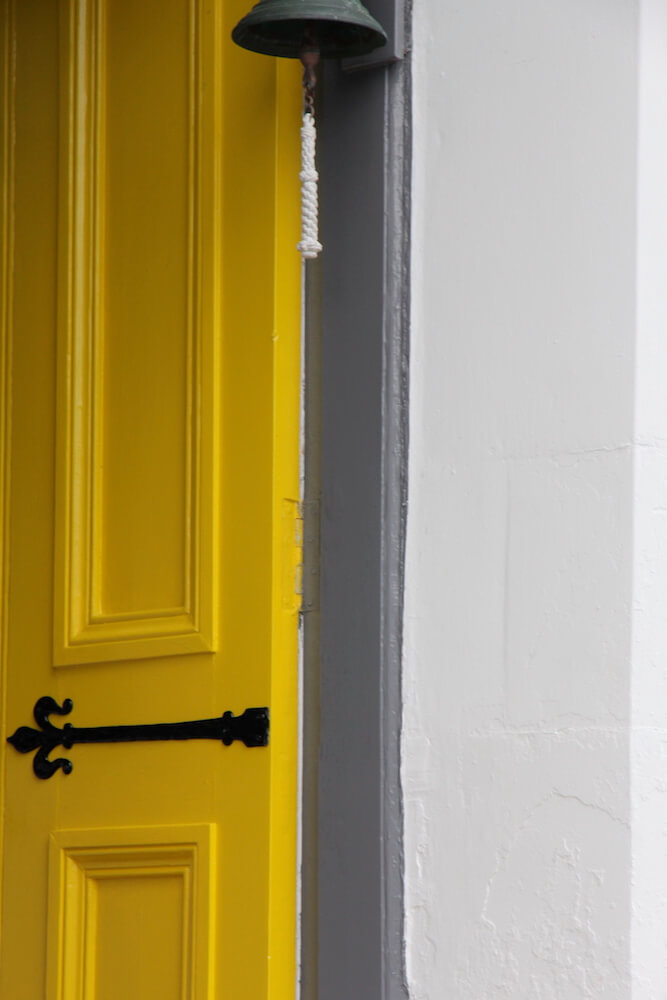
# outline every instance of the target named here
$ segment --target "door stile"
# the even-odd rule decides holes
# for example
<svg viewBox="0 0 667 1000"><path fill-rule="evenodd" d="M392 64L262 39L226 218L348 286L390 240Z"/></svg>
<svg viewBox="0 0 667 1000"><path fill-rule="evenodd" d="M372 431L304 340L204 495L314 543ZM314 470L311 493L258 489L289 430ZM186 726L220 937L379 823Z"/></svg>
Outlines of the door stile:
<svg viewBox="0 0 667 1000"><path fill-rule="evenodd" d="M5 764L7 725L6 711L7 673L7 616L9 549L8 541L9 523L9 495L11 412L11 338L13 302L14 213L15 62L15 0L5 0L0 18L0 75L2 91L0 99L1 114L0 127L0 140L2 147L0 186L1 207L0 214L0 744L2 748L0 762L0 859L4 858ZM2 901L4 864L0 862L0 901Z"/></svg>
<svg viewBox="0 0 667 1000"><path fill-rule="evenodd" d="M301 313L301 268L295 244L299 234L299 202L298 179L300 106L299 65L276 60L276 163L274 208L275 212L273 374L274 414L273 529L273 608L271 700L272 704L271 815L269 910L269 1000L282 1000L295 995L296 965L298 762L299 721L295 709L299 702L299 616L301 608L302 532L300 467L301 381L301 324L294 321Z"/></svg>

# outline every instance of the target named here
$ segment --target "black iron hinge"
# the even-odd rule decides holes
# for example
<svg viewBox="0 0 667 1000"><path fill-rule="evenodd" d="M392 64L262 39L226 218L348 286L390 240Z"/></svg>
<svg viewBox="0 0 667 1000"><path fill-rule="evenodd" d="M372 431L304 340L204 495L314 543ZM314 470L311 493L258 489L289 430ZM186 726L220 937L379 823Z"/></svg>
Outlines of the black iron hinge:
<svg viewBox="0 0 667 1000"><path fill-rule="evenodd" d="M241 715L235 716L228 710L219 718L183 722L140 725L123 725L80 728L67 723L60 729L49 721L50 714L69 715L74 703L68 698L60 705L51 697L45 696L38 699L33 712L39 730L26 726L20 726L8 740L20 754L37 751L33 760L33 772L41 779L50 778L59 768L69 775L73 766L68 758L49 759L49 754L57 745L68 749L77 744L203 739L220 740L226 747L239 740L247 747L266 747L269 741L269 711L267 707L246 709Z"/></svg>

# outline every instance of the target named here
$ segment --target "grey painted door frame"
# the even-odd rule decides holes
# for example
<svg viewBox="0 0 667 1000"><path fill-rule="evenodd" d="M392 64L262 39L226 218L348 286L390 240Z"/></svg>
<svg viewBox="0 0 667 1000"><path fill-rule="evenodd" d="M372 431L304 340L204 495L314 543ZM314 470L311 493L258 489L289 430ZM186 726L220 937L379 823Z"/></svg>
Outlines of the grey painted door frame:
<svg viewBox="0 0 667 1000"><path fill-rule="evenodd" d="M302 1000L404 1000L402 819L400 787L400 671L404 540L407 487L408 264L410 185L410 69L408 56L399 61L355 70L326 65L318 115L322 259L308 266L306 306L306 409L304 603ZM398 15L408 17L400 0L367 0L367 7L387 25Z"/></svg>

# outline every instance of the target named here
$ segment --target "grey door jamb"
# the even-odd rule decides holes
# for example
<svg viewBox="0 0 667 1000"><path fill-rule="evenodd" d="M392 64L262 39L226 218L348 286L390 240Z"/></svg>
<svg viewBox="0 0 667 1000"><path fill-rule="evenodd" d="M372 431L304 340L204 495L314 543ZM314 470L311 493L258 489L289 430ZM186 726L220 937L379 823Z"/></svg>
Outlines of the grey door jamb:
<svg viewBox="0 0 667 1000"><path fill-rule="evenodd" d="M408 264L410 187L410 67L408 57L392 65L351 73L327 65L318 116L322 257L307 276L304 610L304 695L302 1000L404 1000L402 807L400 790L401 642L404 542L407 489ZM380 6L395 8L394 0L375 0L373 12L382 17Z"/></svg>

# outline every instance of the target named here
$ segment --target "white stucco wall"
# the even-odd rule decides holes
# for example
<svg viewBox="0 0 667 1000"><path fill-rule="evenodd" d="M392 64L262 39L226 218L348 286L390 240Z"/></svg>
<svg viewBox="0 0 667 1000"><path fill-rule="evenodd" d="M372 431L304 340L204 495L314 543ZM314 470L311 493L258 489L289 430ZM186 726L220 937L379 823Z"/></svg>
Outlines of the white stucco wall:
<svg viewBox="0 0 667 1000"><path fill-rule="evenodd" d="M406 815L407 963L413 1000L533 1000L664 1000L667 996L667 3L658 0L415 0L410 478L405 626L403 776Z"/></svg>
<svg viewBox="0 0 667 1000"><path fill-rule="evenodd" d="M638 179L636 378L635 385L634 538L631 765L632 839L633 872L632 911L633 999L648 1000L667 997L667 4L662 0L642 0L640 24Z"/></svg>

